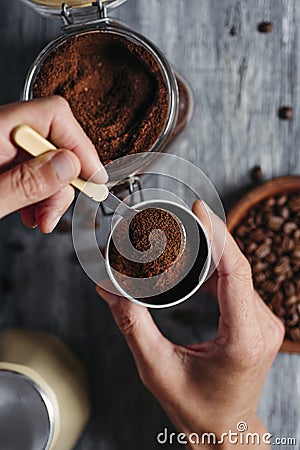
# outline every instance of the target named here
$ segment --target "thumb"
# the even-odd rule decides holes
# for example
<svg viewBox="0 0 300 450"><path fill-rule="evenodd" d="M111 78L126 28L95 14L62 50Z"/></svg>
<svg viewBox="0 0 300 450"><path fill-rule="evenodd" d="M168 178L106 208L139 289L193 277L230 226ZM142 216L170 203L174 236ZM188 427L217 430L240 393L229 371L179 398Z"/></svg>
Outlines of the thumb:
<svg viewBox="0 0 300 450"><path fill-rule="evenodd" d="M109 306L111 310L118 327L124 336L129 346L134 358L141 378L145 385L151 390L155 384L160 384L166 381L162 378L167 368L166 366L168 361L172 361L174 352L174 345L162 335L152 318L147 308L136 304L120 296L110 293L97 285L96 291L106 302Z"/></svg>
<svg viewBox="0 0 300 450"><path fill-rule="evenodd" d="M1 195L0 214L0 218L12 212L43 200L51 196L59 191L77 177L80 172L80 164L79 160L75 154L68 150L51 151L37 158L29 160L21 164L6 172L0 176L0 189Z"/></svg>

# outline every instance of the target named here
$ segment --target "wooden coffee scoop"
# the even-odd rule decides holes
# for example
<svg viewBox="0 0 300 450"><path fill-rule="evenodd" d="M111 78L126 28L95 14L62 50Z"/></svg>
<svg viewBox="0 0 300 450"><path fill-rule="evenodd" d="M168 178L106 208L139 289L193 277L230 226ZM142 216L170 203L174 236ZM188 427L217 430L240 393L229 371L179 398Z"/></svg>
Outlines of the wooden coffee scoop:
<svg viewBox="0 0 300 450"><path fill-rule="evenodd" d="M19 125L12 131L12 138L15 143L29 154L35 157L41 156L49 151L58 150L55 146L33 129L27 125ZM98 184L87 181L81 178L77 178L71 182L71 185L78 189L96 202L103 202L108 197L109 193L108 187L104 184Z"/></svg>
<svg viewBox="0 0 300 450"><path fill-rule="evenodd" d="M96 202L103 203L112 210L116 212L128 220L130 220L138 211L128 206L109 191L107 185L103 184L98 184L79 178L75 178L70 184L82 192ZM58 150L55 146L28 125L22 124L15 128L12 133L12 139L17 145L31 155L35 157L41 156L49 151Z"/></svg>

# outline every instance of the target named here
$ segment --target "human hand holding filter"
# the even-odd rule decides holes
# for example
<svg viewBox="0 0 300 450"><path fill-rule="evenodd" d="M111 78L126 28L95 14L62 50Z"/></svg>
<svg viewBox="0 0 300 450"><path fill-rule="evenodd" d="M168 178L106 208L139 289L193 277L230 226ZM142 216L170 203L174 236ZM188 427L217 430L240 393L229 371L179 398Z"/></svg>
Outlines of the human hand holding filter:
<svg viewBox="0 0 300 450"><path fill-rule="evenodd" d="M247 423L249 432L263 434L267 432L256 413L261 390L267 374L282 342L284 331L282 324L265 305L253 288L252 276L249 264L238 248L232 237L227 232L224 252L215 273L206 285L207 289L217 296L221 315L215 341L184 347L173 344L160 333L147 309L97 287L97 291L110 307L117 324L125 337L134 357L140 375L145 385L159 401L178 430L186 434L211 432L221 439L221 434L229 430L236 430L237 423L241 421ZM212 254L218 254L224 240L218 238L218 234L223 237L224 223L211 213L214 229L220 230L212 244ZM209 231L209 219L206 208L201 202L195 202L194 211ZM253 447L268 448L268 444L262 443ZM232 448L226 445L221 448ZM202 448L198 444L194 448Z"/></svg>

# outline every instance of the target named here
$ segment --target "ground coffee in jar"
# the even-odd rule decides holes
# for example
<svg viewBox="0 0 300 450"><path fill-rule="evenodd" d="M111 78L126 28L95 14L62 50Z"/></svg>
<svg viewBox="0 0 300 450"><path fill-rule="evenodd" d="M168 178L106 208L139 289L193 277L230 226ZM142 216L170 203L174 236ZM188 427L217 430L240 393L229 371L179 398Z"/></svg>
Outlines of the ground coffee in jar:
<svg viewBox="0 0 300 450"><path fill-rule="evenodd" d="M239 246L250 262L252 267L255 288L264 300L273 311L285 324L287 337L295 341L300 341L300 193L291 193L290 194L271 197L261 202L249 210L247 215L234 231L234 236Z"/></svg>
<svg viewBox="0 0 300 450"><path fill-rule="evenodd" d="M169 106L168 92L165 80L159 65L153 56L144 48L114 33L94 31L74 36L64 42L47 55L36 77L33 89L33 97L44 97L54 95L61 95L68 101L75 116L96 147L103 163L106 164L122 156L147 151L153 146L162 132L168 116ZM184 126L185 119L182 110L177 132ZM183 95L188 95L182 83L181 90Z"/></svg>

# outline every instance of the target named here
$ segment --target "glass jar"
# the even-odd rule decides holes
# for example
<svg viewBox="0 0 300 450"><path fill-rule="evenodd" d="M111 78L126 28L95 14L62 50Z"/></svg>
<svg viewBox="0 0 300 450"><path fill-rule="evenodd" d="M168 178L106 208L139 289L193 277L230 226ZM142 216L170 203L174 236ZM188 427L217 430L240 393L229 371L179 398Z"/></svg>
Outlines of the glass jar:
<svg viewBox="0 0 300 450"><path fill-rule="evenodd" d="M86 375L83 367L67 346L60 339L46 332L17 329L8 329L0 332L0 424L1 448L19 450L27 449L36 450L70 450L74 447L86 424L90 414L90 407Z"/></svg>
<svg viewBox="0 0 300 450"><path fill-rule="evenodd" d="M162 124L162 128L147 152L162 152L168 143L183 129L190 119L193 111L193 96L187 82L177 73L173 69L165 57L157 47L144 36L129 28L125 25L108 17L107 13L127 0L107 0L90 3L85 0L71 0L68 5L57 0L21 0L43 14L60 16L64 22L64 34L48 44L40 53L35 60L27 76L23 93L23 99L28 100L34 98L34 84L47 57L59 47L64 45L73 38L94 33L103 33L118 37L141 48L150 55L158 65L166 87L168 102L168 109L165 122ZM126 161L122 160L122 165L108 164L108 170L110 179L114 184L138 173L145 165L143 154L139 154L136 158L130 158L130 163L126 164Z"/></svg>

